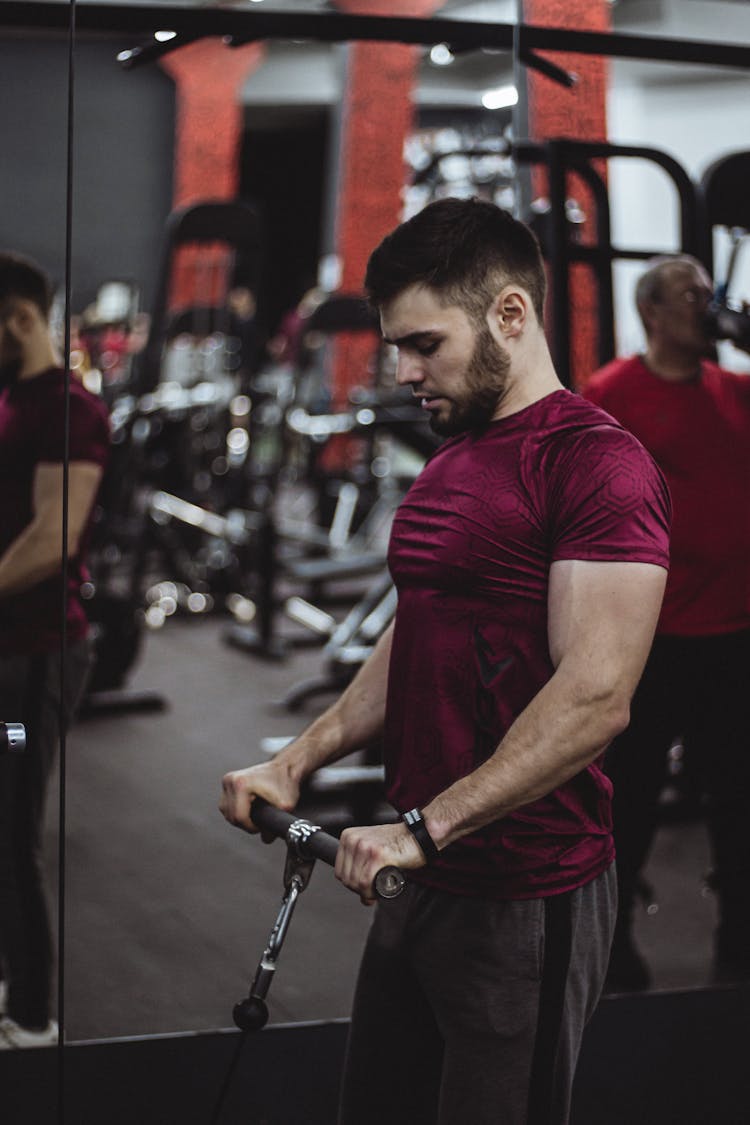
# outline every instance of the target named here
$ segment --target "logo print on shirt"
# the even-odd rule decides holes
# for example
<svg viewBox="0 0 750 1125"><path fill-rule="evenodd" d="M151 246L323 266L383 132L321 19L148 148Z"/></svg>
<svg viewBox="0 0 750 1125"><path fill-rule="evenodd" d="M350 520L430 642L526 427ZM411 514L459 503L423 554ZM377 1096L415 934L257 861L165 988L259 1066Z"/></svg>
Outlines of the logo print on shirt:
<svg viewBox="0 0 750 1125"><path fill-rule="evenodd" d="M482 635L478 626L474 626L474 640L480 674L483 686L488 687L495 678L513 663L513 657L510 656L494 664L491 659L491 649L488 643Z"/></svg>
<svg viewBox="0 0 750 1125"><path fill-rule="evenodd" d="M514 658L510 656L498 661L493 661L491 647L483 636L478 626L474 626L473 635L479 675L476 687L476 722L474 736L473 754L475 767L488 759L496 750L499 739L499 721L497 700L491 684L506 670L514 664Z"/></svg>

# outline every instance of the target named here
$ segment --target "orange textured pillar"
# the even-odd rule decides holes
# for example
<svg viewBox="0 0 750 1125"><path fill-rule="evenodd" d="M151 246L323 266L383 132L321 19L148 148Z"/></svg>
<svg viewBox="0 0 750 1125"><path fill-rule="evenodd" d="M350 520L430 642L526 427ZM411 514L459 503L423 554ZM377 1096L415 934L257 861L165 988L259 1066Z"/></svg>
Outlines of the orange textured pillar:
<svg viewBox="0 0 750 1125"><path fill-rule="evenodd" d="M526 70L530 137L538 141L560 137L601 141L607 138L606 106L607 78L606 60L595 56L545 52L545 56L568 72L574 72L578 79L574 87L566 89L530 68ZM574 385L582 386L597 364L596 315L596 288L589 270L584 265L572 267L570 283L571 309L576 312L571 328L571 363ZM612 30L609 0L578 0L574 5L567 0L523 0L523 17L525 24L604 32ZM592 204L587 190L577 177L569 177L569 195L575 198L587 215L591 215ZM535 172L533 179L535 190L541 194L547 194L543 178ZM585 242L592 224L590 220L582 225L581 238Z"/></svg>
<svg viewBox="0 0 750 1125"><path fill-rule="evenodd" d="M240 96L241 87L248 74L260 64L264 54L262 45L252 44L230 49L218 39L204 39L185 46L162 58L161 66L175 80L177 105L173 207L177 209L204 200L226 200L235 198L239 182L238 158L243 128L243 112ZM200 304L215 305L224 301L227 283L226 254L219 246L181 251L174 270L170 307L177 308L196 303L196 294L200 294Z"/></svg>
<svg viewBox="0 0 750 1125"><path fill-rule="evenodd" d="M367 259L378 242L399 222L402 209L402 193L405 183L404 143L413 124L413 91L417 76L419 48L395 43L365 42L349 44L346 85L343 95L342 130L335 225L335 250L341 262L341 290L358 292L362 288ZM335 405L343 404L351 387L371 382L368 367L373 355L372 341L354 337L340 343L336 360L332 392ZM438 0L338 0L338 8L351 14L370 15L427 16L435 9Z"/></svg>

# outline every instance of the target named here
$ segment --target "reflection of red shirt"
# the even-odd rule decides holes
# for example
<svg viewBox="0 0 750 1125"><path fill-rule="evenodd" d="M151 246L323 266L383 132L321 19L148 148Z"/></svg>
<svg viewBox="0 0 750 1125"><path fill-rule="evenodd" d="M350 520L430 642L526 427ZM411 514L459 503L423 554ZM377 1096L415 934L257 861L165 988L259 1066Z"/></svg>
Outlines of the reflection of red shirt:
<svg viewBox="0 0 750 1125"><path fill-rule="evenodd" d="M0 556L32 520L32 486L36 466L41 463L62 463L64 456L64 373L56 368L29 379L20 381L0 393ZM63 585L61 575L56 575L31 588L8 597L0 597L0 653L4 655L48 651L60 645ZM73 377L70 381L70 460L105 464L109 445L109 431L106 410L102 404ZM68 579L67 636L72 643L87 634L87 618L78 594L84 575L82 556L87 537L84 533L80 555L69 560Z"/></svg>
<svg viewBox="0 0 750 1125"><path fill-rule="evenodd" d="M546 633L549 564L558 560L635 561L668 565L669 494L661 476L645 450L613 420L568 390L560 390L477 434L464 434L445 443L428 463L402 503L394 520L389 559L399 598L390 669L385 743L388 797L399 811L421 806L488 759L514 720L553 674ZM613 859L610 808L611 785L595 763L556 791L448 847L434 864L413 873L416 879L458 894L495 898L528 898L568 891L599 875Z"/></svg>
<svg viewBox="0 0 750 1125"><path fill-rule="evenodd" d="M650 372L639 357L612 361L591 378L585 394L635 435L657 460L669 484L675 509L671 545L671 568L658 632L677 635L711 635L750 628L750 378L723 370L711 362L703 362L701 378L689 383L669 383Z"/></svg>

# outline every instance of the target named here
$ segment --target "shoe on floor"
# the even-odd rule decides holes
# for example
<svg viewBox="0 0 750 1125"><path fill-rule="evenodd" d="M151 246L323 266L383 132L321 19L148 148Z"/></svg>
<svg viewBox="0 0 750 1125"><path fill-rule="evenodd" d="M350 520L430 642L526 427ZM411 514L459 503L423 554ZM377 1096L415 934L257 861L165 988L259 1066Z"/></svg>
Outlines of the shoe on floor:
<svg viewBox="0 0 750 1125"><path fill-rule="evenodd" d="M51 1020L44 1029L38 1030L26 1029L7 1016L3 1016L0 1020L0 1050L21 1049L56 1046L58 1042L58 1026L56 1022Z"/></svg>

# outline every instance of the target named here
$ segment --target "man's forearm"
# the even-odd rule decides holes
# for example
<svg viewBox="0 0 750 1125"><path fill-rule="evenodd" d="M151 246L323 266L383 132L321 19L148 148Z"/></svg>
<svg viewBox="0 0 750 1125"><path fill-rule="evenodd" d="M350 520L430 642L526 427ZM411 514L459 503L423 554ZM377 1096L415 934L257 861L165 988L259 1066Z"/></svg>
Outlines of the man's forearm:
<svg viewBox="0 0 750 1125"><path fill-rule="evenodd" d="M16 538L0 558L0 597L6 597L30 588L60 571L62 560L62 536L60 528L52 529L33 520Z"/></svg>
<svg viewBox="0 0 750 1125"><path fill-rule="evenodd" d="M440 849L552 791L591 762L626 721L621 694L581 693L581 683L556 674L518 717L492 757L472 773L459 780L424 806L422 811L428 832ZM342 833L336 863L336 876L367 903L373 902L372 882L378 869L390 863L409 871L425 865L425 854L403 822L348 829Z"/></svg>
<svg viewBox="0 0 750 1125"><path fill-rule="evenodd" d="M428 828L439 848L548 794L587 767L628 724L631 699L641 675L652 642L666 579L665 568L650 563L599 563L565 559L551 566L548 602L549 653L556 671L517 717L493 755L475 771L450 786L423 809Z"/></svg>
<svg viewBox="0 0 750 1125"><path fill-rule="evenodd" d="M579 684L568 683L564 675L555 674L515 721L493 755L486 762L433 799L422 810L430 834L440 849L554 790L588 766L627 724L627 702L614 690L611 695L581 692Z"/></svg>
<svg viewBox="0 0 750 1125"><path fill-rule="evenodd" d="M221 812L230 823L249 831L254 831L251 815L252 801L260 796L279 808L292 810L299 799L300 787L308 776L323 765L335 761L356 749L366 746L383 731L391 637L390 627L377 644L373 653L341 697L303 733L270 761L229 772L222 780Z"/></svg>
<svg viewBox="0 0 750 1125"><path fill-rule="evenodd" d="M0 597L7 596L30 588L60 571L63 557L64 467L61 463L42 462L36 467L32 489L32 519L0 558ZM71 558L76 554L93 505L102 474L102 467L94 462L77 461L69 463L68 472L67 552Z"/></svg>
<svg viewBox="0 0 750 1125"><path fill-rule="evenodd" d="M392 631L390 627L378 642L372 654L337 701L317 719L292 743L277 755L277 761L285 766L294 780L299 783L321 766L331 763L358 749L364 748L381 735L383 729Z"/></svg>

